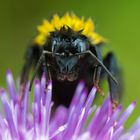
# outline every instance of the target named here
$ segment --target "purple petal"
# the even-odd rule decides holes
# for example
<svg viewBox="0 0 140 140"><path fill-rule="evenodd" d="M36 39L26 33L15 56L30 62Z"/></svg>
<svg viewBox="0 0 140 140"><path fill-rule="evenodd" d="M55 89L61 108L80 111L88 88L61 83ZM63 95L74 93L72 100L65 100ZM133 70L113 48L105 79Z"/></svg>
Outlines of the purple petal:
<svg viewBox="0 0 140 140"><path fill-rule="evenodd" d="M75 92L74 96L70 105L69 110L69 111L71 115L71 110L73 110L73 107L76 106L79 101L79 99L84 88L84 83L81 81L78 85Z"/></svg>
<svg viewBox="0 0 140 140"><path fill-rule="evenodd" d="M47 135L49 135L49 125L50 117L51 113L50 115L51 111L52 103L51 105L52 93L52 83L50 80L47 88L46 99L45 103L46 101L45 107L43 113L45 114L42 116L46 117L44 118L44 122L42 122L46 125L43 127L43 132Z"/></svg>
<svg viewBox="0 0 140 140"><path fill-rule="evenodd" d="M116 121L118 117L121 112L122 108L121 106L118 106L114 113L113 113L111 117L110 116L106 122L107 123L103 126L102 130L98 135L98 139L101 139L105 134L106 136L106 132L107 134L110 127L111 128L113 125L114 127L115 121Z"/></svg>
<svg viewBox="0 0 140 140"><path fill-rule="evenodd" d="M26 122L28 109L28 105L29 93L29 82L26 86L25 91L25 96L23 101L23 105L22 116L22 120L23 126L24 124L26 128Z"/></svg>
<svg viewBox="0 0 140 140"><path fill-rule="evenodd" d="M118 140L122 133L123 133L124 127L122 126L117 129L116 130L113 135L112 140Z"/></svg>
<svg viewBox="0 0 140 140"><path fill-rule="evenodd" d="M2 95L1 93L1 98L3 105L6 116L6 120L7 120L11 135L13 139L16 138L18 138L18 134L16 129L15 126L13 119L13 117L10 107L8 103L8 99L7 99L5 91L3 91Z"/></svg>
<svg viewBox="0 0 140 140"><path fill-rule="evenodd" d="M11 99L13 99L14 103L17 101L16 92L14 82L13 77L10 70L7 70L6 77L7 84L8 88L8 91L10 95Z"/></svg>
<svg viewBox="0 0 140 140"><path fill-rule="evenodd" d="M41 98L44 105L45 103L46 95L45 91L46 85L46 76L44 72L41 79Z"/></svg>
<svg viewBox="0 0 140 140"><path fill-rule="evenodd" d="M52 119L51 118L50 130L50 134L54 133L55 132L58 127L59 129L59 127L64 125L67 119L67 115L68 111L65 107L61 106L59 106L55 112L55 113Z"/></svg>
<svg viewBox="0 0 140 140"><path fill-rule="evenodd" d="M107 120L108 116L108 112L110 99L109 97L107 98L106 98L103 104L100 109L99 108L92 120L90 124L89 123L88 131L90 132L91 136L92 136L96 137L94 136L98 135L102 128L105 124Z"/></svg>
<svg viewBox="0 0 140 140"><path fill-rule="evenodd" d="M124 124L125 122L133 111L136 105L136 102L132 102L134 103L130 104L126 110L121 116L117 123L116 129Z"/></svg>
<svg viewBox="0 0 140 140"><path fill-rule="evenodd" d="M101 138L104 140L111 140L113 136L113 133L114 129L115 128L111 127L107 130L107 133Z"/></svg>
<svg viewBox="0 0 140 140"><path fill-rule="evenodd" d="M39 80L36 79L35 82L34 95L34 102L36 102L39 107L40 105L40 84Z"/></svg>

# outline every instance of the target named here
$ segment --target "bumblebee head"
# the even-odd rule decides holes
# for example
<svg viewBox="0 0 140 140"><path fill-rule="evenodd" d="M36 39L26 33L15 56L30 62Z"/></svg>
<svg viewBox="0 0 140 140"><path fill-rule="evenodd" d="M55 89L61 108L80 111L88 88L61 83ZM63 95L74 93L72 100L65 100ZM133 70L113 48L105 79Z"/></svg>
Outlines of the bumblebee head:
<svg viewBox="0 0 140 140"><path fill-rule="evenodd" d="M89 49L89 42L86 36L82 35L81 32L81 31L76 32L71 29L71 28L67 26L63 26L61 29L51 33L49 40L50 41L49 46L51 46L51 50L50 51L54 54L58 54L53 56L54 60L53 68L54 68L56 72L56 76L58 80L64 81L65 80L69 81L73 81L77 79L79 74L80 65L81 57L82 59L83 55L75 55L77 54L81 54L79 53L84 52Z"/></svg>

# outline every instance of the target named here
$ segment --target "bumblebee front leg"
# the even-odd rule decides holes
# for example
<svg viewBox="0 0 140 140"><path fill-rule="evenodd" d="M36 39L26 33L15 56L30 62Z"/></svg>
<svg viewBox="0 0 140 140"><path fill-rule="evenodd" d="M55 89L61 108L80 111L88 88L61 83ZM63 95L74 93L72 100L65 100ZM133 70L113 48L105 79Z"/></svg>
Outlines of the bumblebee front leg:
<svg viewBox="0 0 140 140"><path fill-rule="evenodd" d="M48 85L48 81L52 79L51 76L50 71L50 67L48 63L46 62L45 58L45 54L44 54L43 67L43 72L44 70L46 77L46 81Z"/></svg>
<svg viewBox="0 0 140 140"><path fill-rule="evenodd" d="M104 92L102 90L99 86L99 84L101 73L102 67L100 66L96 66L94 70L93 79L93 85L97 88L97 92L101 95L104 96Z"/></svg>
<svg viewBox="0 0 140 140"><path fill-rule="evenodd" d="M119 103L122 92L122 78L120 70L118 67L116 59L113 53L109 52L111 53L108 53L106 57L104 58L103 62L104 64L113 75L118 81L118 84L114 84L116 83L108 76L108 81L110 93L111 100L113 104L113 108L115 108L118 104ZM104 71L103 73L105 74Z"/></svg>
<svg viewBox="0 0 140 140"><path fill-rule="evenodd" d="M94 72L93 70L93 85L97 88L97 92L103 96L104 96L104 92L102 90L99 86L100 76L101 76L102 66L100 65L96 62L95 61L93 68ZM90 47L92 48L91 52L96 55L96 56L102 63L103 59L102 61L102 56L100 51L98 47L94 46L96 47Z"/></svg>
<svg viewBox="0 0 140 140"><path fill-rule="evenodd" d="M46 90L48 86L48 81L51 80L50 70L49 65L47 61L48 61L46 57L44 56L49 54L45 52L49 52L48 51L44 51L44 49L42 49L42 52L36 64L34 72L31 80L29 90L31 91L32 86L34 79L36 75L40 69L42 70L43 68L43 71L41 74L40 72L40 76L42 76L42 74L44 71L46 78ZM42 68L41 66L42 64Z"/></svg>

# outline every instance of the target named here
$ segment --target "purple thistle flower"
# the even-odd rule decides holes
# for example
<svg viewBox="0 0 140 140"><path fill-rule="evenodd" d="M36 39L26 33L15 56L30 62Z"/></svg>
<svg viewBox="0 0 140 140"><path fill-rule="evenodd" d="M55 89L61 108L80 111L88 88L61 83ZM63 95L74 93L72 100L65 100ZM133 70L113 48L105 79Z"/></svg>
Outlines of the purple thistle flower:
<svg viewBox="0 0 140 140"><path fill-rule="evenodd" d="M29 84L26 85L25 90L25 95L22 103L19 100L19 94L14 85L14 81L12 75L9 70L6 75L9 97L4 89L0 89L0 98L3 106L0 112L0 140L96 140L126 140L130 139L135 140L140 138L140 118L136 121L130 130L125 131L123 125L130 115L135 107L136 102L132 102L122 114L122 107L118 106L114 112L112 109L109 96L106 98L102 106L97 107L96 105L92 105L96 93L96 89L94 86L87 98L87 92L84 88L84 83L82 82L78 85L73 99L69 108L68 109L60 105L55 111L53 116L51 116L51 112L53 104L51 100L52 94L52 84L50 80L49 84L47 88L47 93L45 93L45 87L46 83L45 79L45 75L43 75L41 81L36 80L34 86L34 101L31 103L29 103ZM92 118L89 124L87 122L88 118L92 116ZM33 107L30 110L30 105Z"/></svg>

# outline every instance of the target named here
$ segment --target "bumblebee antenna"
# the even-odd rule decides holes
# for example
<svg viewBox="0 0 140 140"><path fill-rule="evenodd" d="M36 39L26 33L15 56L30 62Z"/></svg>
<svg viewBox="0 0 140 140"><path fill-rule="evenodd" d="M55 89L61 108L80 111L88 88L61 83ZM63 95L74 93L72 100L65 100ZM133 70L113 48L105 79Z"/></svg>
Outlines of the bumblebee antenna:
<svg viewBox="0 0 140 140"><path fill-rule="evenodd" d="M102 67L111 78L115 83L116 84L118 84L118 82L114 76L112 74L102 62L102 61L99 60L95 55L96 54L94 54L89 50L84 52L74 54L76 55L89 54L90 54L93 58L94 59L98 62L98 64L102 66Z"/></svg>

